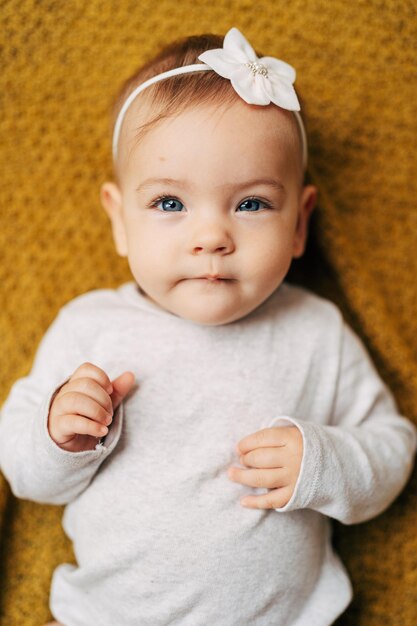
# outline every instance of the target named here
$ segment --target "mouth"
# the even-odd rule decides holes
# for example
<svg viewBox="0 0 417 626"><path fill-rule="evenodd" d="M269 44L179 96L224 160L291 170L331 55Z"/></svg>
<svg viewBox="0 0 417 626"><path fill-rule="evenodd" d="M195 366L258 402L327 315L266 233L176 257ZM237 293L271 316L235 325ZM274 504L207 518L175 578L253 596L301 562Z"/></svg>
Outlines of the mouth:
<svg viewBox="0 0 417 626"><path fill-rule="evenodd" d="M236 279L229 276L224 276L217 274L205 274L198 276L190 276L180 279L179 283L180 282L190 282L190 281L199 283L202 285L212 285L227 284L236 282Z"/></svg>
<svg viewBox="0 0 417 626"><path fill-rule="evenodd" d="M215 275L211 274L208 274L197 277L196 276L197 280L201 280L216 283L233 280L232 279L218 275L218 274Z"/></svg>

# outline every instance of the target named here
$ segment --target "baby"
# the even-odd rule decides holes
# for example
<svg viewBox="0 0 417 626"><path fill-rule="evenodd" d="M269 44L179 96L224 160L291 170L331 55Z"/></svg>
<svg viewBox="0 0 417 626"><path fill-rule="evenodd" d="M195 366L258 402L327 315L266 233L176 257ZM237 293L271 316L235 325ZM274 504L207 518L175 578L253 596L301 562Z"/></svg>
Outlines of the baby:
<svg viewBox="0 0 417 626"><path fill-rule="evenodd" d="M292 259L304 254L309 218L317 199L316 187L304 184L308 144L293 83L296 71L285 62L258 54L235 27L222 39L214 35L190 37L168 46L126 83L115 106L113 149L115 181L102 184L101 201L110 219L117 252L127 258L134 280L114 289L99 289L80 296L63 307L41 342L30 374L14 383L0 419L0 466L17 497L66 506L62 526L73 544L77 564L61 564L53 573L50 606L54 618L66 626L323 626L331 625L352 600L352 590L347 573L331 544L331 517L345 524L364 522L385 510L404 487L412 467L417 441L415 426L399 414L392 396L378 375L362 345L333 304L285 281Z"/></svg>

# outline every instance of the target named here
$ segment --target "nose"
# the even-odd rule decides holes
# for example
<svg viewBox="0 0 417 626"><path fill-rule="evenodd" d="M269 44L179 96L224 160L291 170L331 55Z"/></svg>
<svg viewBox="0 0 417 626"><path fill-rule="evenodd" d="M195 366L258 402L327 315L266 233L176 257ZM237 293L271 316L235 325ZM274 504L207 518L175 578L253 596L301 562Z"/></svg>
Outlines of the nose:
<svg viewBox="0 0 417 626"><path fill-rule="evenodd" d="M228 228L219 220L212 220L203 220L196 226L191 238L191 250L194 255L206 253L215 253L224 255L232 252L235 248L231 234Z"/></svg>

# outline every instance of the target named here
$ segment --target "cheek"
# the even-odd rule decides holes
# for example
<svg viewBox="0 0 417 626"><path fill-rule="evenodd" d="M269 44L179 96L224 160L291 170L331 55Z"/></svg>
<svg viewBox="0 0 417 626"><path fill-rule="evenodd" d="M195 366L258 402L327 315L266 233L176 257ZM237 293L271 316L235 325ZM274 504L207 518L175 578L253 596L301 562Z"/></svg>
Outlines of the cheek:
<svg viewBox="0 0 417 626"><path fill-rule="evenodd" d="M133 220L127 225L128 251L129 263L136 276L142 279L158 275L172 265L172 237L167 239L163 231L158 226L151 223L138 220Z"/></svg>
<svg viewBox="0 0 417 626"><path fill-rule="evenodd" d="M128 254L129 259L137 264L138 262L142 263L152 251L152 247L149 243L153 240L148 236L146 231L137 220L132 220L126 223L127 232Z"/></svg>
<svg viewBox="0 0 417 626"><path fill-rule="evenodd" d="M251 250L251 257L257 261L257 264L268 265L274 265L279 264L287 259L288 256L292 257L292 250L294 234L294 229L292 223L280 222L275 224L271 224L260 233L259 236L248 239L248 246Z"/></svg>
<svg viewBox="0 0 417 626"><path fill-rule="evenodd" d="M263 271L263 283L270 284L277 286L285 277L290 267L293 257L293 233L289 231L284 232L283 230L273 231L265 242L262 254L262 267L259 266L260 275Z"/></svg>

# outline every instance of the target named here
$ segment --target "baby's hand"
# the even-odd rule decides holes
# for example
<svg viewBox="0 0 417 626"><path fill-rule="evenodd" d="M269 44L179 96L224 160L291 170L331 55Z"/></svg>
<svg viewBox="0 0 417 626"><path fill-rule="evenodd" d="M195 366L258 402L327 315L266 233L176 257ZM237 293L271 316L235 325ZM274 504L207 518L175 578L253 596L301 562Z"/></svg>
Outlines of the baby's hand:
<svg viewBox="0 0 417 626"><path fill-rule="evenodd" d="M98 367L90 363L85 363L77 368L69 380L61 387L51 403L48 419L48 428L51 438L64 450L75 452L94 449L98 438L106 435L113 416L114 411L131 388L135 380L133 373L125 372L111 382L106 373Z"/></svg>
<svg viewBox="0 0 417 626"><path fill-rule="evenodd" d="M300 470L303 453L303 442L300 430L295 425L286 427L270 427L256 432L242 439L237 446L241 464L253 469L242 469L235 467L228 468L229 479L252 487L272 489L268 493L257 496L247 496L240 500L241 505L251 508L264 509L280 508L286 505L292 497Z"/></svg>

